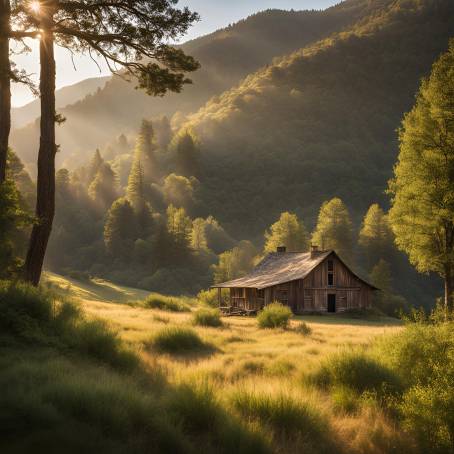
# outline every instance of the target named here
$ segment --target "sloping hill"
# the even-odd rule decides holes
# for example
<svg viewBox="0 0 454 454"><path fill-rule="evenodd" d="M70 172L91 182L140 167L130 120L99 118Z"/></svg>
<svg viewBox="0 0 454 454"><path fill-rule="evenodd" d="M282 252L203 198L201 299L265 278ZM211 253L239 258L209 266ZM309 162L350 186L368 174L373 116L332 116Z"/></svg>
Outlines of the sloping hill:
<svg viewBox="0 0 454 454"><path fill-rule="evenodd" d="M103 87L110 77L96 77L94 78L87 79L72 85L66 86L56 91L56 107L59 109L63 108L80 100L84 99L87 95L95 93L99 89ZM12 124L13 128L22 128L40 116L40 104L39 99L35 99L35 100L21 107L15 108L12 109Z"/></svg>
<svg viewBox="0 0 454 454"><path fill-rule="evenodd" d="M58 163L71 167L77 166L97 146L101 147L122 132L135 131L142 118L165 115L171 116L178 111L187 113L195 111L214 95L219 94L235 85L244 77L271 62L273 58L290 52L345 28L361 19L367 12L364 7L365 0L352 0L323 11L311 11L295 12L271 10L260 13L227 28L184 44L184 50L198 59L202 65L201 70L192 75L193 85L186 87L182 94L170 94L162 98L151 98L134 89L134 84L130 84L117 77L110 80L102 90L62 110L67 122L58 128L57 140L62 145ZM26 163L34 162L38 131L38 124L30 124L12 133L12 146Z"/></svg>
<svg viewBox="0 0 454 454"><path fill-rule="evenodd" d="M311 221L322 201L337 195L344 198L357 215L363 214L369 204L376 201L386 204L384 190L397 155L397 129L404 113L411 108L421 78L428 73L434 60L447 48L449 38L454 35L454 3L450 0L382 0L373 2L362 2L369 15L361 19L349 30L299 50L250 76L238 86L211 100L183 126L196 131L203 145L203 164L205 169L201 195L209 213L215 216L235 234L248 235L258 234L284 210L295 210ZM346 1L344 7L361 3Z"/></svg>

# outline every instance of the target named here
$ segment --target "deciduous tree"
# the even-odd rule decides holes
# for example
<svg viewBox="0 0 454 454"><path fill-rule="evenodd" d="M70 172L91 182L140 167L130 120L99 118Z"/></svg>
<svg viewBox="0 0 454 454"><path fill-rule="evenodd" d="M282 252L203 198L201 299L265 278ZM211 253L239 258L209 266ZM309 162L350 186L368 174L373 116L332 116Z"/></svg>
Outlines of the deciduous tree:
<svg viewBox="0 0 454 454"><path fill-rule="evenodd" d="M271 226L269 230L265 234L266 243L265 244L265 252L276 252L277 247L284 246L291 252L307 251L309 244L308 234L302 221L294 214L287 212L281 213L281 215L279 220Z"/></svg>
<svg viewBox="0 0 454 454"><path fill-rule="evenodd" d="M445 280L445 308L453 310L454 240L454 41L451 41L449 49L434 65L430 77L422 82L414 108L405 116L400 133L400 151L394 177L390 183L390 191L392 195L392 207L390 211L390 219L398 248L407 253L412 264L421 272L436 272Z"/></svg>

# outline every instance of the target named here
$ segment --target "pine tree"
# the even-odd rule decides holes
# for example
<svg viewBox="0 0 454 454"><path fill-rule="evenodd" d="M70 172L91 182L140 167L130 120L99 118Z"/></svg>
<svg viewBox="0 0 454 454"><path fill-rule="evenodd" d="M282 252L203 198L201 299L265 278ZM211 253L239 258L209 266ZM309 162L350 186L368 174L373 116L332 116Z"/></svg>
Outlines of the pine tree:
<svg viewBox="0 0 454 454"><path fill-rule="evenodd" d="M89 185L92 183L96 176L99 170L104 163L104 159L102 157L99 149L96 149L96 150L90 162L87 173L87 184Z"/></svg>
<svg viewBox="0 0 454 454"><path fill-rule="evenodd" d="M445 306L447 311L453 309L454 267L454 40L452 40L448 51L434 64L430 77L422 82L415 105L411 112L405 116L400 133L400 150L394 178L390 183L390 192L392 196L392 207L390 211L390 219L398 248L408 254L411 263L421 272L436 272L445 280Z"/></svg>
<svg viewBox="0 0 454 454"><path fill-rule="evenodd" d="M117 188L117 179L109 164L105 163L102 163L99 168L95 177L88 189L88 193L92 200L104 211L109 208L118 197Z"/></svg>
<svg viewBox="0 0 454 454"><path fill-rule="evenodd" d="M199 151L197 147L191 134L187 132L178 139L176 150L176 166L178 174L189 177L194 176L198 176L199 172Z"/></svg>
<svg viewBox="0 0 454 454"><path fill-rule="evenodd" d="M144 191L144 175L139 153L136 153L133 162L131 170L129 176L127 188L127 197L135 211L137 212L142 209L143 205L145 204Z"/></svg>
<svg viewBox="0 0 454 454"><path fill-rule="evenodd" d="M319 213L317 225L315 231L312 236L312 242L324 250L333 249L347 262L351 263L353 258L353 228L351 219L347 208L340 198L334 198L331 200L323 203Z"/></svg>
<svg viewBox="0 0 454 454"><path fill-rule="evenodd" d="M143 168L144 179L149 183L157 181L159 177L158 164L155 154L156 146L154 142L154 131L152 122L144 119L142 121L140 132L137 141L136 152L140 158Z"/></svg>
<svg viewBox="0 0 454 454"><path fill-rule="evenodd" d="M367 268L370 270L372 266L378 262L382 258L386 258L389 260L392 250L393 242L393 234L390 226L388 217L377 203L370 206L370 207L364 218L359 235L359 240L358 242L361 247L367 263Z"/></svg>
<svg viewBox="0 0 454 454"><path fill-rule="evenodd" d="M179 92L190 80L185 77L186 72L196 70L199 65L193 58L185 55L183 51L167 44L170 38L175 38L183 34L198 17L186 8L182 10L177 9L173 0L150 1L146 0L117 0L113 3L100 0L76 1L39 0L34 3L34 8L30 8L30 2L18 2L17 19L25 29L30 29L33 37L39 34L40 76L40 145L38 155L38 167L36 217L37 221L33 226L24 269L25 279L34 285L38 285L55 214L55 161L57 149L54 125L64 119L56 113L55 93L56 69L54 54L55 42L66 49L87 54L94 52L105 60L113 72L120 70L137 82L138 88L144 89L148 95L161 96L170 91ZM0 143L0 172L3 167L3 149ZM0 51L0 59L8 56L4 45ZM3 109L0 105L0 113L3 117Z"/></svg>
<svg viewBox="0 0 454 454"><path fill-rule="evenodd" d="M125 260L130 258L134 248L134 242L137 238L137 228L135 222L135 215L132 207L128 200L124 198L120 198L113 203L107 214L104 229L104 241L106 249L113 257Z"/></svg>
<svg viewBox="0 0 454 454"><path fill-rule="evenodd" d="M281 215L279 220L271 226L269 230L265 234L265 252L276 252L276 249L281 246L285 246L289 252L299 252L306 251L309 246L309 240L307 232L302 221L300 221L296 215L288 212L281 213Z"/></svg>
<svg viewBox="0 0 454 454"><path fill-rule="evenodd" d="M167 210L167 225L169 233L172 235L176 243L182 247L189 249L192 227L192 223L190 218L186 214L184 208L177 208L172 205L170 205Z"/></svg>

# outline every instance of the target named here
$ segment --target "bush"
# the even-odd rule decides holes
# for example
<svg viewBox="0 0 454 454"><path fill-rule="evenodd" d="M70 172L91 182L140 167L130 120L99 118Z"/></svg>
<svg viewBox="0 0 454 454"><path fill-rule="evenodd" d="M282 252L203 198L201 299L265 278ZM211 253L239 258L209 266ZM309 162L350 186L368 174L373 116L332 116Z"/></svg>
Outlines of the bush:
<svg viewBox="0 0 454 454"><path fill-rule="evenodd" d="M307 336L311 334L312 333L312 329L304 322L300 322L302 323L297 324L295 328L294 327L294 331L303 335L303 336Z"/></svg>
<svg viewBox="0 0 454 454"><path fill-rule="evenodd" d="M323 387L347 387L359 393L370 391L380 393L394 392L403 389L399 378L393 371L366 354L361 352L344 352L332 356L325 360L321 365L318 371L309 376L309 381Z"/></svg>
<svg viewBox="0 0 454 454"><path fill-rule="evenodd" d="M218 297L218 289L212 289L208 290L204 290L200 291L197 295L197 300L201 303L210 307L214 308L218 308L219 304ZM229 289L221 289L221 295L222 301L229 297Z"/></svg>
<svg viewBox="0 0 454 454"><path fill-rule="evenodd" d="M274 302L265 307L258 315L257 318L258 324L260 328L287 328L290 320L293 315L291 309L277 302Z"/></svg>
<svg viewBox="0 0 454 454"><path fill-rule="evenodd" d="M163 329L156 334L152 340L152 346L157 350L161 352L175 354L181 354L211 350L212 346L204 342L194 330L189 328L173 326L175 327L168 327Z"/></svg>
<svg viewBox="0 0 454 454"><path fill-rule="evenodd" d="M177 299L159 295L151 295L144 301L144 306L151 309L158 309L163 311L174 312L188 312L191 310L188 306Z"/></svg>
<svg viewBox="0 0 454 454"><path fill-rule="evenodd" d="M215 309L200 309L194 313L193 320L194 324L196 325L208 327L219 327L223 325L223 323L221 319L221 315L219 310Z"/></svg>
<svg viewBox="0 0 454 454"><path fill-rule="evenodd" d="M356 393L347 387L342 386L333 388L331 393L331 397L335 411L341 411L347 413L355 413L358 409L359 403L359 399Z"/></svg>

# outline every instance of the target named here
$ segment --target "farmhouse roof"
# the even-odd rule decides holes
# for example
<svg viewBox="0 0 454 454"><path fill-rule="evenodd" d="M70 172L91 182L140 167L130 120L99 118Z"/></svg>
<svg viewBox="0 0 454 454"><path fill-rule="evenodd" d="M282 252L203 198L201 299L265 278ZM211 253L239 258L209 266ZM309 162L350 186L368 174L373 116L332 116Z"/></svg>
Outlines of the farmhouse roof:
<svg viewBox="0 0 454 454"><path fill-rule="evenodd" d="M296 280L303 279L329 256L333 254L342 261L332 249L327 251L321 251L314 254L310 252L276 252L268 254L250 273L243 277L219 284L213 285L212 288L252 288L261 289ZM370 287L376 289L372 285L368 283L355 274L356 277Z"/></svg>

